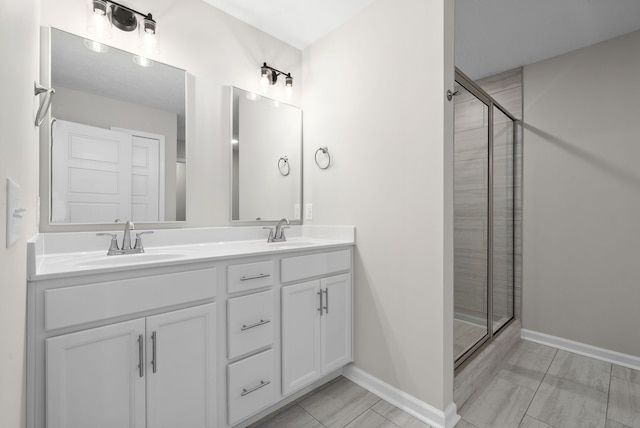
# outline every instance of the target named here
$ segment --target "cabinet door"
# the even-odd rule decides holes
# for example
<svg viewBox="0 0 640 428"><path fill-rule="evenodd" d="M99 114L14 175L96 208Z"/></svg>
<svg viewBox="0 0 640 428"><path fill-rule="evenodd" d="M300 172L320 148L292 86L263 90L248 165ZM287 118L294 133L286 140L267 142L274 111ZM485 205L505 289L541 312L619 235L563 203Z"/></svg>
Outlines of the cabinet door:
<svg viewBox="0 0 640 428"><path fill-rule="evenodd" d="M149 428L169 427L194 428L216 428L216 403L215 370L216 335L215 326L216 310L215 303L212 303L147 318L146 338L147 348L147 419Z"/></svg>
<svg viewBox="0 0 640 428"><path fill-rule="evenodd" d="M319 310L320 296L320 281L311 281L304 283L282 287L282 386L283 394L288 394L308 384L320 376L320 314Z"/></svg>
<svg viewBox="0 0 640 428"><path fill-rule="evenodd" d="M349 274L345 274L321 279L321 290L323 294L323 314L321 318L321 365L323 375L352 361L352 325L351 278Z"/></svg>
<svg viewBox="0 0 640 428"><path fill-rule="evenodd" d="M145 428L145 381L139 365L144 369L144 319L130 321L50 338L46 340L46 427L51 428Z"/></svg>

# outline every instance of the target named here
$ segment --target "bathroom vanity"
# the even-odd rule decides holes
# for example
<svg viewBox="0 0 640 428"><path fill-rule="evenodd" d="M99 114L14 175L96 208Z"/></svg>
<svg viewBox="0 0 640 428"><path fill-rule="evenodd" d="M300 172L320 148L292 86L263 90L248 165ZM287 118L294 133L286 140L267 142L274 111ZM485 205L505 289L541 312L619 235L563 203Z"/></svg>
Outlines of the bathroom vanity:
<svg viewBox="0 0 640 428"><path fill-rule="evenodd" d="M145 238L145 254L106 256L107 242L91 233L44 234L29 242L27 407L29 428L120 427L240 427L252 422L341 373L343 367L352 361L352 269L354 230L350 227L321 227L293 226L286 242L267 243L260 227L159 230Z"/></svg>

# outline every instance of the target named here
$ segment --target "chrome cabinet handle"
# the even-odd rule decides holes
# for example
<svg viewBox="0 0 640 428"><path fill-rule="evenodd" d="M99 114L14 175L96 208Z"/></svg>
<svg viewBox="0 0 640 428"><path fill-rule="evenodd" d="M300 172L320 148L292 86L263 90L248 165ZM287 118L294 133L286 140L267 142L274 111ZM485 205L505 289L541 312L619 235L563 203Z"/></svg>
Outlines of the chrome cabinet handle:
<svg viewBox="0 0 640 428"><path fill-rule="evenodd" d="M327 314L329 313L328 308L329 310L329 303L328 288L325 288L324 292L325 294L325 307L324 305L325 314Z"/></svg>
<svg viewBox="0 0 640 428"><path fill-rule="evenodd" d="M270 384L271 382L267 380L268 381L264 381L260 380L260 384L257 385L249 389L243 388L241 395L241 397L243 397L253 392Z"/></svg>
<svg viewBox="0 0 640 428"><path fill-rule="evenodd" d="M262 318L259 322L249 325L245 325L243 324L241 328L241 331L245 331L259 326L272 322L269 320L262 320Z"/></svg>
<svg viewBox="0 0 640 428"><path fill-rule="evenodd" d="M138 338L139 352L139 377L143 377L144 375L144 338L142 334L140 334Z"/></svg>
<svg viewBox="0 0 640 428"><path fill-rule="evenodd" d="M157 335L156 331L154 331L151 336L152 342L152 372L155 373L157 372Z"/></svg>
<svg viewBox="0 0 640 428"><path fill-rule="evenodd" d="M245 277L247 276L242 276L240 279L240 281L245 281L270 277L270 274L264 274L262 273L255 276Z"/></svg>
<svg viewBox="0 0 640 428"><path fill-rule="evenodd" d="M322 316L323 312L323 295L322 290L317 293L320 297L320 305L318 309L319 313L320 311L320 316Z"/></svg>

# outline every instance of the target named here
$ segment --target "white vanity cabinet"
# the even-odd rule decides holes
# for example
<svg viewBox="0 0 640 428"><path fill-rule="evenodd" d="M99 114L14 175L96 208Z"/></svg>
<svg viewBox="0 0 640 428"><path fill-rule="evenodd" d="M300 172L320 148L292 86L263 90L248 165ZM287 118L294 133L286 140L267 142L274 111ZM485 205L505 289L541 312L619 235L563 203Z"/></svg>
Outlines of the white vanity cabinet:
<svg viewBox="0 0 640 428"><path fill-rule="evenodd" d="M197 266L188 270L162 268L105 275L81 276L29 283L28 394L28 427L41 428L149 428L178 426L182 428L217 428L217 397L216 378L217 342L216 311L217 268Z"/></svg>
<svg viewBox="0 0 640 428"><path fill-rule="evenodd" d="M343 366L352 361L352 245L348 243L304 249L278 249L269 245L265 251L194 259L185 258L179 262L105 269L30 277L28 287L27 384L27 428L242 428L340 374Z"/></svg>
<svg viewBox="0 0 640 428"><path fill-rule="evenodd" d="M324 375L343 366L352 361L352 296L351 273L325 277L282 287L282 394L287 395L309 384ZM299 279L305 275L305 270L301 266L310 265L315 266L314 275L325 275L350 268L350 252L323 253L286 259L282 261L282 277Z"/></svg>
<svg viewBox="0 0 640 428"><path fill-rule="evenodd" d="M92 426L98 428L121 427L145 427L145 378L138 375L139 347L139 337L143 337L145 330L144 318L55 337L46 340L47 359L46 364L46 398L47 404L46 427L51 428L78 428Z"/></svg>
<svg viewBox="0 0 640 428"><path fill-rule="evenodd" d="M46 339L46 374L47 428L126 427L153 427L174 426L198 428L215 426L214 413L207 404L213 398L214 386L212 357L215 347L215 302L190 308L53 337Z"/></svg>

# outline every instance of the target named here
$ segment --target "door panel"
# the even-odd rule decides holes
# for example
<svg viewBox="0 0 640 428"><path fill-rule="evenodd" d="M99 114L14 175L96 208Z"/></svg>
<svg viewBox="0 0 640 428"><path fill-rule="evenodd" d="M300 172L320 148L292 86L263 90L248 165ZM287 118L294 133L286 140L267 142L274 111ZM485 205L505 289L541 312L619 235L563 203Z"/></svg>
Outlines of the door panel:
<svg viewBox="0 0 640 428"><path fill-rule="evenodd" d="M147 354L147 410L148 428L215 428L216 424L215 406L216 400L215 371L216 333L215 326L216 310L215 303L212 303L147 318L146 336Z"/></svg>
<svg viewBox="0 0 640 428"><path fill-rule="evenodd" d="M46 340L47 361L46 366L46 416L48 428L145 428L145 378L139 375L140 354L139 337L144 334L145 323L143 318L126 322L50 338Z"/></svg>
<svg viewBox="0 0 640 428"><path fill-rule="evenodd" d="M320 328L319 303L320 281L312 281L299 284L282 287L282 384L283 394L288 394L306 385L320 376Z"/></svg>
<svg viewBox="0 0 640 428"><path fill-rule="evenodd" d="M161 211L159 204L160 185L159 180L159 160L160 143L158 139L142 137L133 135L132 142L132 221L155 221L164 220L159 216Z"/></svg>
<svg viewBox="0 0 640 428"><path fill-rule="evenodd" d="M52 147L51 151L52 163L52 223L62 223L113 222L117 219L129 219L131 214L131 137L123 133L56 119L52 127Z"/></svg>
<svg viewBox="0 0 640 428"><path fill-rule="evenodd" d="M351 338L352 334L351 321L351 283L350 275L345 274L321 279L321 289L324 295L323 304L323 313L321 317L322 351L321 362L323 375L346 364L352 360Z"/></svg>

